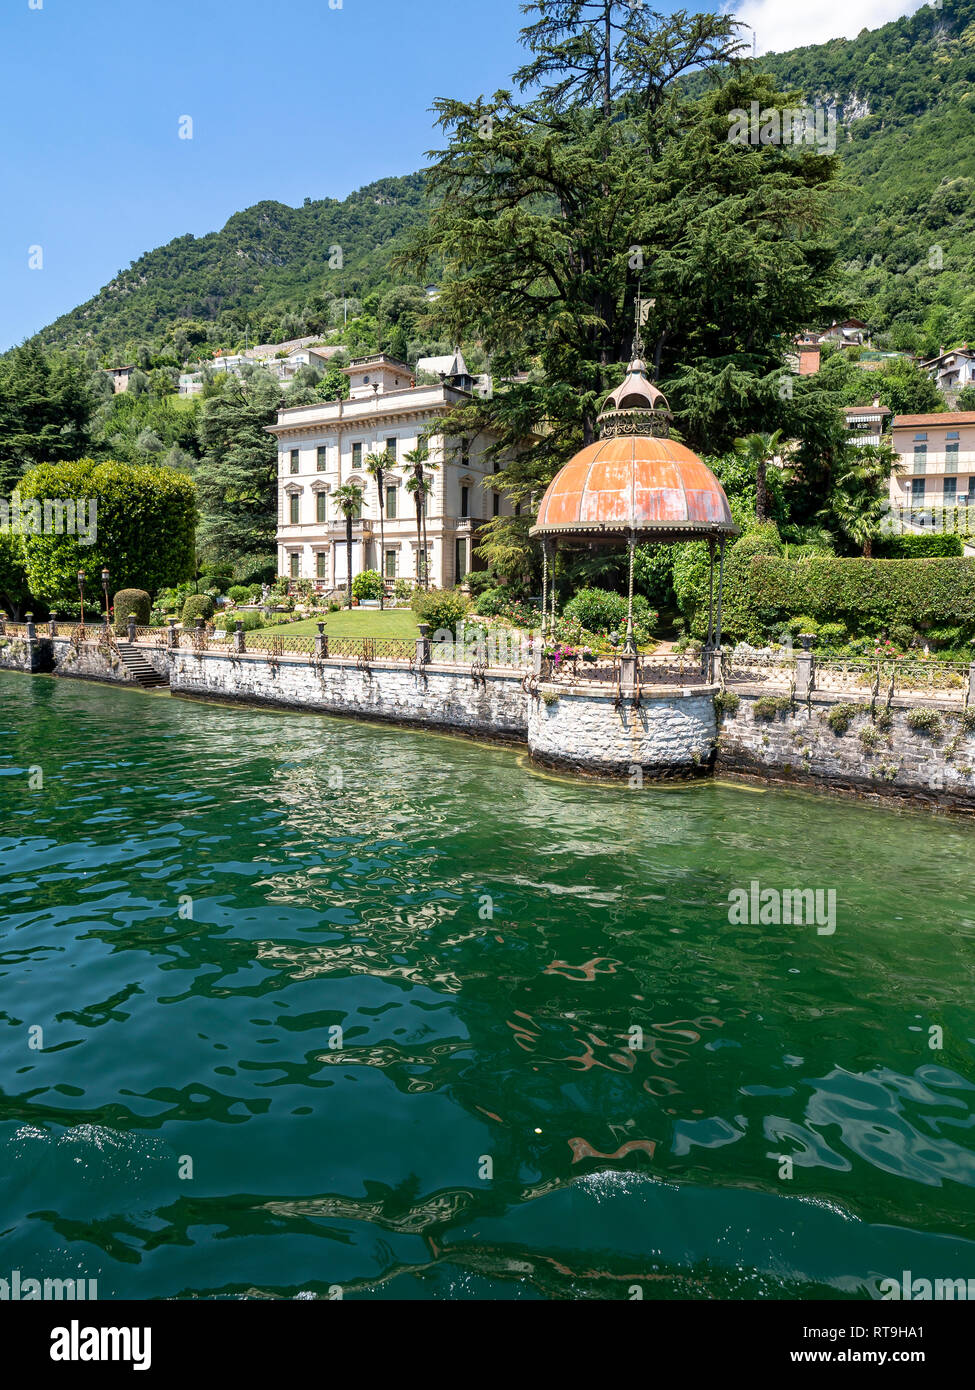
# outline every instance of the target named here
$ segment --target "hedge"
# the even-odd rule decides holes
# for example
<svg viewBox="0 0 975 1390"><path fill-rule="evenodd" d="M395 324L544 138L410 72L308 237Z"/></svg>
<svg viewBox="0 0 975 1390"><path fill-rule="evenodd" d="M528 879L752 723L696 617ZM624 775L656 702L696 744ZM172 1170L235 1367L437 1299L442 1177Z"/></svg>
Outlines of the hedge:
<svg viewBox="0 0 975 1390"><path fill-rule="evenodd" d="M181 616L181 622L184 627L194 626L197 618L211 619L215 611L215 606L212 598L206 594L190 594L185 601Z"/></svg>
<svg viewBox="0 0 975 1390"><path fill-rule="evenodd" d="M137 589L123 589L116 593L113 600L114 612L114 628L117 633L127 632L128 614L135 612L137 626L149 626L151 611L151 597L146 591Z"/></svg>
<svg viewBox="0 0 975 1390"><path fill-rule="evenodd" d="M873 550L875 557L892 559L961 557L963 553L963 543L958 535L945 533L919 534L905 534L888 538L874 543Z"/></svg>
<svg viewBox="0 0 975 1390"><path fill-rule="evenodd" d="M752 559L746 585L745 604L760 622L770 625L798 612L847 621L854 629L866 618L888 626L899 622L915 629L920 625L959 625L975 629L975 560L962 558L883 560L854 558L814 557L795 562L774 556L758 556Z"/></svg>
<svg viewBox="0 0 975 1390"><path fill-rule="evenodd" d="M190 477L171 469L89 459L45 464L29 469L18 483L21 517L32 530L22 537L26 575L31 594L49 602L77 600L79 570L87 571L91 596L98 592L100 570L107 566L115 583L152 592L192 577L195 563L196 489ZM82 513L81 535L71 513L63 510L69 503ZM45 535L44 503L50 512Z"/></svg>

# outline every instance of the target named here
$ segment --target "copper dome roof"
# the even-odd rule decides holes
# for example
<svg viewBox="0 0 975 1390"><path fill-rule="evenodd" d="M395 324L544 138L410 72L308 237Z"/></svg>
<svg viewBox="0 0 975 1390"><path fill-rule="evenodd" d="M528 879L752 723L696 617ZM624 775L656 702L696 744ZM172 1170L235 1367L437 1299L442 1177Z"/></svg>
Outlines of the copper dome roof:
<svg viewBox="0 0 975 1390"><path fill-rule="evenodd" d="M667 438L638 436L604 439L583 449L561 469L546 489L531 535L618 539L634 531L643 539L676 540L701 536L729 536L737 534L725 493L711 470L688 448Z"/></svg>
<svg viewBox="0 0 975 1390"><path fill-rule="evenodd" d="M622 383L606 400L598 421L602 438L579 452L553 477L543 497L531 536L613 541L635 534L645 540L673 541L697 537L730 537L738 534L725 494L715 475L692 451L668 437L671 411L664 395L650 382L644 362L636 354Z"/></svg>

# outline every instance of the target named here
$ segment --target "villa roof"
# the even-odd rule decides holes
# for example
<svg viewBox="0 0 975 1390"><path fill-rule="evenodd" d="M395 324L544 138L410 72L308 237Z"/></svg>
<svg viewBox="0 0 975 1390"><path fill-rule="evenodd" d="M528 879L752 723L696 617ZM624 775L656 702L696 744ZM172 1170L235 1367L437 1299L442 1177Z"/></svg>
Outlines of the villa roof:
<svg viewBox="0 0 975 1390"><path fill-rule="evenodd" d="M942 412L935 414L901 415L895 416L892 422L892 427L896 428L916 426L939 426L943 425L950 428L960 425L975 425L975 412Z"/></svg>

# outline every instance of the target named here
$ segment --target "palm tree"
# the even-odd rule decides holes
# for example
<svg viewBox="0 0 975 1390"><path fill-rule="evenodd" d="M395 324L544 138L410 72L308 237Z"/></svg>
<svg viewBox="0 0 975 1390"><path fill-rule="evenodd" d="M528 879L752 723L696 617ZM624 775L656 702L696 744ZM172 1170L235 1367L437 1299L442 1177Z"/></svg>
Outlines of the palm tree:
<svg viewBox="0 0 975 1390"><path fill-rule="evenodd" d="M352 534L353 520L361 517L363 502L363 491L361 485L353 479L336 488L332 495L335 505L344 514L346 522L346 535L348 551L347 580L348 606L352 607L352 552L353 538Z"/></svg>
<svg viewBox="0 0 975 1390"><path fill-rule="evenodd" d="M769 520L770 515L769 496L767 484L767 464L778 454L782 433L780 429L770 435L753 433L743 438L734 439L734 449L740 453L754 466L756 483L756 518L760 523Z"/></svg>
<svg viewBox="0 0 975 1390"><path fill-rule="evenodd" d="M428 585L426 510L425 501L431 490L431 485L425 474L425 470L433 472L438 465L429 463L427 443L421 439L416 449L407 452L404 456L404 460L412 469L412 475L406 482L406 490L413 494L416 509L417 523L417 583L421 583L421 564L420 557L422 553L422 584L425 589Z"/></svg>
<svg viewBox="0 0 975 1390"><path fill-rule="evenodd" d="M393 466L394 461L388 449L366 455L365 465L367 472L375 479L378 491L381 541L380 542L380 572L382 583L380 594L380 608L384 608L385 573L384 517L385 511L385 474L387 469Z"/></svg>
<svg viewBox="0 0 975 1390"><path fill-rule="evenodd" d="M900 466L899 457L888 444L878 446L868 445L849 446L846 452L846 462L839 472L829 495L827 506L819 513L819 518L828 524L833 523L856 545L860 547L863 558L872 558L872 541L883 532L883 523L889 509L889 484L891 476Z"/></svg>

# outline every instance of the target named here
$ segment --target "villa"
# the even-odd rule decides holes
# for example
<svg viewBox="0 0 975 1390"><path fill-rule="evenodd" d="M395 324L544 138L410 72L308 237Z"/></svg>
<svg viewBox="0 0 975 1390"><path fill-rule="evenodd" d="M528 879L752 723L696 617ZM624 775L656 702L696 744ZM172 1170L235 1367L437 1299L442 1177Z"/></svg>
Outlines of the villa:
<svg viewBox="0 0 975 1390"><path fill-rule="evenodd" d="M891 428L891 442L900 459L902 469L892 476L890 486L891 503L896 508L952 507L975 504L975 412L944 412L946 413L894 416Z"/></svg>
<svg viewBox="0 0 975 1390"><path fill-rule="evenodd" d="M473 552L481 525L493 516L512 514L511 502L482 483L500 469L488 452L493 439L483 432L470 442L436 433L437 423L470 396L470 378L463 374L433 385L416 385L412 368L383 353L354 360L343 372L351 379L349 400L283 408L269 431L278 439L278 570L284 577L312 580L318 590L328 592L347 584L349 557L345 516L332 498L337 488L355 479L363 490L362 514L353 521L352 576L366 569L380 569L387 581L417 578L422 564L414 498L405 486L413 470L404 457L428 436L427 478L431 487L426 504L427 574L434 587L459 585L478 562ZM387 451L392 461L384 478L384 542L380 556L380 498L366 465L369 454Z"/></svg>

